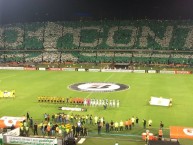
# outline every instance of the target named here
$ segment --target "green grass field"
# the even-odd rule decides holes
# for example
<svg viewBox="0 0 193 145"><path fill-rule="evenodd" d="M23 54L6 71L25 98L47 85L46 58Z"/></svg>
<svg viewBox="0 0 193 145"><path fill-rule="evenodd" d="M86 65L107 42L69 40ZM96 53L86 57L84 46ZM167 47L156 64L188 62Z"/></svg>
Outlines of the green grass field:
<svg viewBox="0 0 193 145"><path fill-rule="evenodd" d="M108 108L105 110L101 107L87 107L88 111L86 112L72 112L75 114L91 114L99 116L104 116L106 121L114 120L115 121L125 120L133 116L138 116L140 122L139 126L132 129L132 131L125 131L117 135L113 133L109 135L105 134L99 135L104 139L98 138L96 127L88 126L90 132L89 137L83 145L93 145L97 144L104 145L110 145L115 143L115 140L119 140L120 145L125 145L129 143L131 145L140 145L145 143L143 142L135 142L127 141L131 138L135 138L137 140L141 140L141 137L139 137L144 130L142 127L142 118L147 120L152 119L153 123L151 128L149 128L150 131L156 134L158 130L160 121L163 121L164 125L164 134L167 138L169 135L169 126L184 126L193 127L193 109L192 105L193 99L193 75L183 75L161 74L143 74L121 73L79 72L42 71L10 71L0 70L0 90L8 90L16 89L16 99L0 99L0 116L22 116L29 112L32 117L37 121L43 120L43 114L48 113L50 114L60 112L57 107L62 105L50 104L40 104L36 101L38 96L49 96L72 97L102 98L111 99L120 99L120 108ZM131 87L127 90L116 92L105 92L101 93L87 92L80 92L69 89L68 86L75 83L79 83L80 82L110 82L126 84ZM151 96L156 96L166 98L173 98L173 107L166 107L150 106L148 102ZM192 145L193 141L191 140L182 140L184 145ZM70 112L64 111L68 113Z"/></svg>

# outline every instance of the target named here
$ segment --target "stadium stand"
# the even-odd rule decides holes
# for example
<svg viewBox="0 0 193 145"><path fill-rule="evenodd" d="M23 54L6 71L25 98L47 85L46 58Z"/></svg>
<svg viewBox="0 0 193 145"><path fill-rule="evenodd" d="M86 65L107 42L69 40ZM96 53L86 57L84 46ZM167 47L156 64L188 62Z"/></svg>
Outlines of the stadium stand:
<svg viewBox="0 0 193 145"><path fill-rule="evenodd" d="M110 63L114 62L119 63L134 63L157 64L193 64L192 55L191 51L193 47L192 21L176 21L172 20L168 21L154 20L144 20L112 21L103 20L99 21L80 21L58 22L41 22L22 24L12 24L0 26L0 62L43 62L52 63L75 62L82 63L86 62L95 63Z"/></svg>

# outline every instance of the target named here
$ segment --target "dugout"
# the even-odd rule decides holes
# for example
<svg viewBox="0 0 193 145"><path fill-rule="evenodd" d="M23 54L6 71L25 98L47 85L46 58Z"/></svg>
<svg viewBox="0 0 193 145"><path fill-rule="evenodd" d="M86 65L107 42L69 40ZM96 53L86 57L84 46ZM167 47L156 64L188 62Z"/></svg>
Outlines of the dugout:
<svg viewBox="0 0 193 145"><path fill-rule="evenodd" d="M129 63L113 63L112 65L111 63L111 68L122 69L128 69L129 67Z"/></svg>

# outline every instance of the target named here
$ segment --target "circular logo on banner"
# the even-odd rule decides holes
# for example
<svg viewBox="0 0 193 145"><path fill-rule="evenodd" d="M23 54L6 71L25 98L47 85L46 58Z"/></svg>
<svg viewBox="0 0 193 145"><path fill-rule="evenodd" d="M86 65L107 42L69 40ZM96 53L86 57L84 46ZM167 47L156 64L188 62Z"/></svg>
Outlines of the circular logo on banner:
<svg viewBox="0 0 193 145"><path fill-rule="evenodd" d="M13 124L15 127L17 120L14 120L6 119L5 118L4 123L7 127L11 127Z"/></svg>
<svg viewBox="0 0 193 145"><path fill-rule="evenodd" d="M193 129L191 128L184 128L183 130L186 135L193 136Z"/></svg>
<svg viewBox="0 0 193 145"><path fill-rule="evenodd" d="M129 88L129 86L123 84L113 83L106 83L100 82L96 82L94 83L80 83L74 84L69 87L70 88L74 90L80 91L95 92L108 92L119 91L124 90Z"/></svg>

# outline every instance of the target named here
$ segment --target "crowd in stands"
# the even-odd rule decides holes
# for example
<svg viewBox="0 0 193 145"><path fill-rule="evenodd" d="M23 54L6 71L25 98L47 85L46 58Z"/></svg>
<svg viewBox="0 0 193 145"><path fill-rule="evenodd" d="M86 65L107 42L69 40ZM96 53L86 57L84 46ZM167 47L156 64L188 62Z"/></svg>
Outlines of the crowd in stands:
<svg viewBox="0 0 193 145"><path fill-rule="evenodd" d="M123 63L169 64L173 63L178 64L193 64L192 54L186 52L182 53L177 50L185 51L184 50L190 51L193 48L191 28L186 25L193 22L190 21L158 21L147 20L125 21L116 21L99 21L101 22L93 21L58 22L56 23L52 22L21 24L11 24L3 26L0 26L0 49L7 51L3 52L0 52L0 62L38 62L58 63L69 62L82 63L86 62L97 63L103 62L104 63L108 63L112 62ZM30 50L30 52L21 52L16 50ZM122 52L122 50L128 50L131 52ZM141 50L147 50L147 52L141 52ZM151 50L161 51L157 53ZM66 52L61 52L64 50L69 50ZM169 50L168 53L162 52ZM76 51L74 53L70 50ZM101 52L96 50L103 50ZM105 53L104 50L108 50ZM136 50L133 53L132 50ZM116 52L112 51L116 50Z"/></svg>
<svg viewBox="0 0 193 145"><path fill-rule="evenodd" d="M102 52L104 53L93 52L89 53L89 52L85 53L73 52L66 52L48 51L46 52L25 52L27 53L17 52L7 53L0 55L0 62L22 62L31 63L31 62L35 63L39 63L43 62L48 63L64 63L68 62L79 63L120 63L138 64L136 63L143 64L188 64L193 64L193 59L192 54L182 53L174 53L176 54L170 53L150 53L152 52L146 53L142 52L124 53L116 52L118 53L108 53Z"/></svg>
<svg viewBox="0 0 193 145"><path fill-rule="evenodd" d="M192 40L191 27L192 21L174 21L144 20L112 21L104 21L99 21L101 22L93 21L85 21L57 22L49 22L35 23L21 24L23 23L5 25L0 27L0 37L5 39L1 39L0 43L0 47L10 49L28 49L32 50L51 49L86 49L90 48L95 49L142 49L165 50L167 49L172 50L187 50L192 48Z"/></svg>

